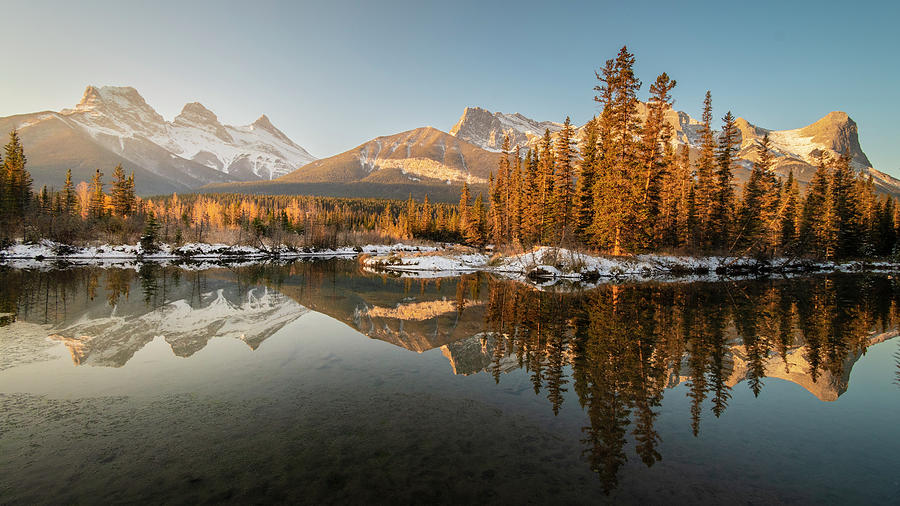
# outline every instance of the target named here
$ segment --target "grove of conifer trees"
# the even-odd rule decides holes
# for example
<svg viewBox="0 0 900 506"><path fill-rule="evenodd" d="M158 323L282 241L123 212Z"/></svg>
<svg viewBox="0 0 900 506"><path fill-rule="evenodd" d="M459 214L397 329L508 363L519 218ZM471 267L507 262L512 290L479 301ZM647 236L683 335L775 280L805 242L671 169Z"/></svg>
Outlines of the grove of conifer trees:
<svg viewBox="0 0 900 506"><path fill-rule="evenodd" d="M335 247L375 241L388 242L413 238L437 241L460 242L458 219L455 206L426 201L419 203L412 200L401 202L378 199L348 199L319 197L216 194L140 198L136 196L134 172L128 175L120 164L112 170L112 182L107 192L103 171L97 168L90 182L73 183L71 171L67 171L60 191L43 187L35 194L26 165L25 151L18 134L14 129L0 162L0 249L16 240L35 241L46 239L69 245L100 241L109 243L132 244L139 242L147 250L153 250L162 242L179 245L189 242L219 242L266 247L281 245L304 247Z"/></svg>
<svg viewBox="0 0 900 506"><path fill-rule="evenodd" d="M548 130L534 148L522 152L505 137L497 171L490 176L488 211L484 209L480 193L473 205L469 188L464 186L458 208L460 235L471 245L493 244L517 249L537 245L581 246L615 255L648 252L669 252L760 256L812 257L827 260L866 257L884 257L897 253L899 215L895 199L877 194L872 179L852 170L848 153L834 159L823 153L808 189L803 195L791 171L784 179L775 174L768 136L763 137L748 181L738 190L734 177L741 145L740 132L730 111L725 114L717 136L714 130L711 93L704 98L699 152L692 157L686 144L674 149L672 128L664 116L672 107L676 81L662 72L650 86L646 106L637 99L643 83L634 74L635 57L624 47L597 72L596 100L602 111L582 128L580 144L575 146L575 132L568 117L554 140Z"/></svg>

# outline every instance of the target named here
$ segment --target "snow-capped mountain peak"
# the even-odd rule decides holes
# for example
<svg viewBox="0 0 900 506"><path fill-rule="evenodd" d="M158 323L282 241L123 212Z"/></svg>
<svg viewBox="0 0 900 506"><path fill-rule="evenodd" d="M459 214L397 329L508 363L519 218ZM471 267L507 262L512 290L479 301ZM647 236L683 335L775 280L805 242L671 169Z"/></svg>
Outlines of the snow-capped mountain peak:
<svg viewBox="0 0 900 506"><path fill-rule="evenodd" d="M852 167L862 173L872 175L879 189L894 194L900 194L900 181L873 168L870 161L860 147L857 125L846 112L833 111L811 124L801 128L786 130L771 130L756 126L741 117L735 121L741 135L740 167L749 171L758 155L758 147L765 134L769 134L770 148L775 158L775 171L785 177L792 169L800 182L808 182L818 162L818 156L823 152L835 158L846 151L850 154ZM540 122L518 114L508 114L493 112L477 107L467 107L449 134L491 151L499 151L504 135L509 135L513 146L535 148L545 130L554 134L561 129L562 124L546 121ZM701 147L702 123L684 112L669 108L664 114L664 119L672 128L672 144L676 147L685 145L695 154ZM640 101L637 112L640 118L646 118L649 111L647 104ZM583 126L576 129L575 137L580 140Z"/></svg>
<svg viewBox="0 0 900 506"><path fill-rule="evenodd" d="M263 115L250 125L237 127L222 124L214 113L199 102L188 102L173 120L168 122L144 100L135 88L107 86L99 87L91 85L86 88L81 100L74 108L60 111L59 116L72 126L84 131L105 148L140 166L161 175L185 165L185 160L221 172L226 180L244 180L273 179L289 173L316 159L275 127L267 116ZM203 176L192 174L203 182Z"/></svg>
<svg viewBox="0 0 900 506"><path fill-rule="evenodd" d="M224 142L233 144L234 140L223 125L219 122L217 117L214 113L198 102L191 102L184 106L181 113L173 120L173 126L188 128L197 128L211 133Z"/></svg>

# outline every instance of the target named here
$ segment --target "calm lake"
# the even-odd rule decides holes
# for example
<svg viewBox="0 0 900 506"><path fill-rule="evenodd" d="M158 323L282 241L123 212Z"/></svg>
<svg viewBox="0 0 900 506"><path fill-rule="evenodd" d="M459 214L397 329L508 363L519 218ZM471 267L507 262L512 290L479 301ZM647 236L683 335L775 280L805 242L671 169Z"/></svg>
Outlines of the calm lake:
<svg viewBox="0 0 900 506"><path fill-rule="evenodd" d="M835 275L766 280L606 285L584 289L566 284L541 288L479 274L440 279L406 279L361 271L354 259L199 269L149 264L125 268L76 267L38 270L0 267L0 503L323 503L693 503L898 504L900 444L900 281L885 275Z"/></svg>

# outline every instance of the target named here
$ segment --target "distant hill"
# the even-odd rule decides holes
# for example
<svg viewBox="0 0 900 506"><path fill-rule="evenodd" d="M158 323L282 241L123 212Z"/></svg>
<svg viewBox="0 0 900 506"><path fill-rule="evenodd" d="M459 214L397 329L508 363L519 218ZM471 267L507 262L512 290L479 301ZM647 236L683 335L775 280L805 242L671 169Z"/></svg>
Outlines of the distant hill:
<svg viewBox="0 0 900 506"><path fill-rule="evenodd" d="M458 201L462 182L468 182L476 192L486 189L490 172L496 169L500 155L469 143L432 127L423 127L393 135L378 137L343 153L312 162L289 174L271 182L209 185L201 191L290 194L303 192L307 194L350 197L406 198L410 194L421 200L427 194L432 200L448 202Z"/></svg>

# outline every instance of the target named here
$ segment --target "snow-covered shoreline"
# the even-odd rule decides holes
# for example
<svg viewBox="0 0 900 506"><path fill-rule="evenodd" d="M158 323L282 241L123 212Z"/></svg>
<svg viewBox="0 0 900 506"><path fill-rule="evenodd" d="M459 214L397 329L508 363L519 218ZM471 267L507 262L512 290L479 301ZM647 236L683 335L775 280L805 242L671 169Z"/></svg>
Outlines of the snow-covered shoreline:
<svg viewBox="0 0 900 506"><path fill-rule="evenodd" d="M754 258L718 256L698 257L666 255L639 255L628 257L615 257L592 255L562 248L540 247L528 252L510 256L493 255L454 245L438 246L411 245L407 244L352 246L325 249L278 247L265 249L248 246L231 246L223 244L190 243L177 247L164 244L155 252L145 252L140 245L106 245L77 247L46 241L28 244L19 243L0 251L0 265L16 268L51 268L60 264L108 267L137 267L144 263L177 264L190 269L204 269L223 265L238 266L265 262L360 257L363 268L372 272L389 272L403 277L429 278L452 277L475 272L488 272L510 279L541 285L564 281L587 284L615 281L651 281L676 280L680 282L710 280L726 277L732 279L772 274L789 276L818 272L892 272L900 270L900 263L886 262L851 262L841 263L779 258L763 262Z"/></svg>
<svg viewBox="0 0 900 506"><path fill-rule="evenodd" d="M86 263L87 264L144 261L257 261L275 259L354 257L361 254L382 255L401 253L433 252L439 248L431 246L419 246L400 243L391 245L368 245L360 247L347 246L333 249L293 248L285 246L264 249L250 246L231 246L223 244L191 243L176 247L165 244L160 245L157 251L150 252L144 251L140 244L132 245L105 245L77 247L48 241L42 241L38 243L19 243L0 251L0 265L18 261Z"/></svg>
<svg viewBox="0 0 900 506"><path fill-rule="evenodd" d="M900 269L900 264L888 262L855 262L839 263L779 258L764 262L753 258L720 256L696 257L665 255L638 255L630 257L594 256L562 248L541 247L529 252L506 257L478 253L445 251L435 252L396 252L365 258L362 262L367 269L393 272L400 275L420 278L450 276L474 272L488 272L511 278L539 283L558 280L581 281L591 282L602 279L637 280L671 279L690 280L712 279L720 277L750 276L771 273L788 275L811 272L891 272Z"/></svg>

